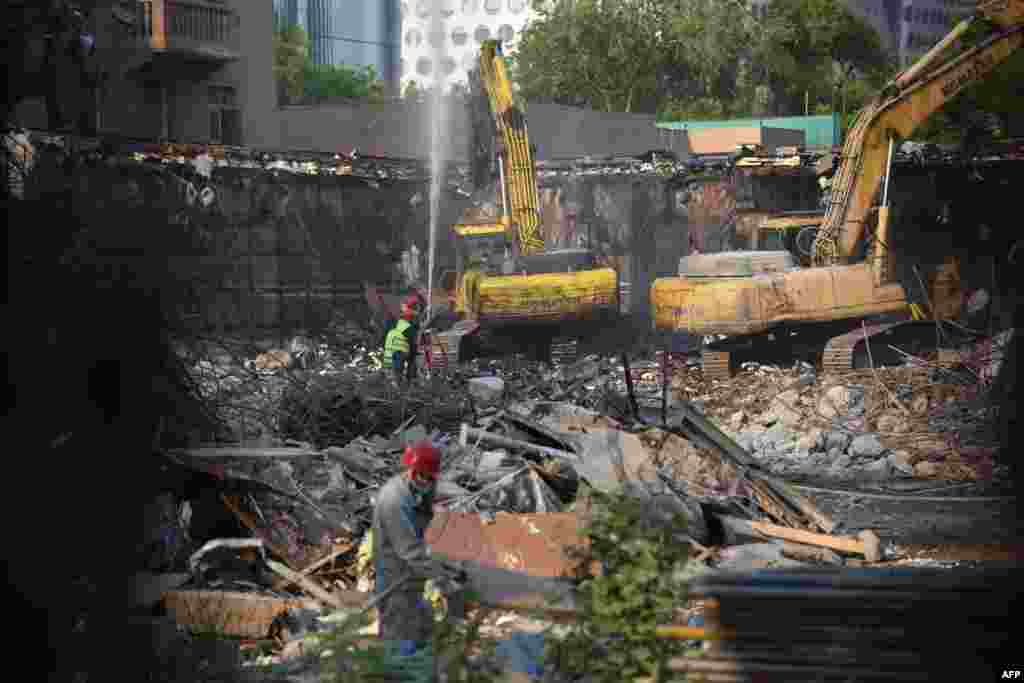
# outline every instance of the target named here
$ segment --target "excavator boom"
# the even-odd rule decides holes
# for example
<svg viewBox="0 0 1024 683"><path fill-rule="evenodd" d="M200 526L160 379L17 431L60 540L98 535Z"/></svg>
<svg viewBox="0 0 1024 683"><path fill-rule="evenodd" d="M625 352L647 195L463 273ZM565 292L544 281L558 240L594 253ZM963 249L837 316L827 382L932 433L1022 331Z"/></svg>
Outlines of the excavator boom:
<svg viewBox="0 0 1024 683"><path fill-rule="evenodd" d="M975 16L962 22L916 63L894 79L859 115L844 144L840 164L832 183L832 197L812 247L812 268L796 268L789 252L744 252L715 254L685 257L678 277L657 279L650 292L656 328L700 334L755 335L783 325L801 330L809 340L824 329L830 336L836 327L852 326L860 318L887 313L907 313L909 301L904 286L893 280L888 245L889 208L886 184L873 233L874 251L866 262L855 262L873 215L876 194L890 173L895 141L910 136L926 119L971 84L982 80L1024 44L1024 0L991 0L980 5ZM952 255L921 280L933 317L951 317L960 310L962 293L957 261ZM823 348L823 364L834 369L850 368L867 330L832 335ZM731 351L741 340L724 340L711 345L703 354L706 373L729 372ZM951 47L980 19L989 21L995 29L987 38L955 55ZM890 323L887 331L902 323Z"/></svg>
<svg viewBox="0 0 1024 683"><path fill-rule="evenodd" d="M528 136L525 116L519 107L515 104L503 54L499 41L487 40L482 45L480 55L480 79L488 97L493 118L503 149L500 149L501 189L505 213L503 219L510 222L516 229L516 238L521 253L527 255L543 250L544 242L540 232L539 205L535 162Z"/></svg>
<svg viewBox="0 0 1024 683"><path fill-rule="evenodd" d="M906 138L931 115L971 84L983 79L996 67L1024 44L1024 0L997 0L980 5L977 15L988 19L1002 30L945 63L938 63L949 47L977 18L966 19L916 63L899 76L859 115L844 144L841 162L833 182L832 199L814 246L814 265L833 265L850 261L865 233L865 224L881 182L887 171L888 146L893 138Z"/></svg>

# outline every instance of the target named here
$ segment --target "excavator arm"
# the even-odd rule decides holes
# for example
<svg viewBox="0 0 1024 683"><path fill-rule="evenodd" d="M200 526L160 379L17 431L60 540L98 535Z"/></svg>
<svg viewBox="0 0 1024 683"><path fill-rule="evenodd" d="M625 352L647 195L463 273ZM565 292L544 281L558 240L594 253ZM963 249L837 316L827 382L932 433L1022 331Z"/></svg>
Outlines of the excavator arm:
<svg viewBox="0 0 1024 683"><path fill-rule="evenodd" d="M859 115L844 144L841 162L833 183L832 200L814 245L814 265L834 265L850 261L865 233L865 223L882 180L887 174L894 140L907 137L932 114L970 85L982 79L1024 44L1024 0L994 0L979 6L976 16L963 21L916 63L899 76ZM939 63L950 47L981 16L999 27L997 33L945 63ZM880 285L885 278L884 269L888 208L884 198L875 245L876 282Z"/></svg>
<svg viewBox="0 0 1024 683"><path fill-rule="evenodd" d="M539 206L536 167L528 136L525 115L513 100L511 84L499 41L489 40L483 43L480 54L480 80L487 94L499 141L499 164L503 219L506 227L515 231L515 237L521 254L528 255L544 250L544 241L540 231Z"/></svg>

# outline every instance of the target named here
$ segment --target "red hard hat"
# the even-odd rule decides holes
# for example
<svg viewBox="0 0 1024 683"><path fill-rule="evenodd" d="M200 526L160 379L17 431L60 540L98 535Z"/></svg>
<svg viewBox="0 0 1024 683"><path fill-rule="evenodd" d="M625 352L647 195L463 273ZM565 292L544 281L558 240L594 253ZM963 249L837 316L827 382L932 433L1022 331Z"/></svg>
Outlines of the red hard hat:
<svg viewBox="0 0 1024 683"><path fill-rule="evenodd" d="M440 470L441 458L440 451L429 442L425 441L414 445L407 446L402 457L402 465L409 468L416 474L436 478Z"/></svg>

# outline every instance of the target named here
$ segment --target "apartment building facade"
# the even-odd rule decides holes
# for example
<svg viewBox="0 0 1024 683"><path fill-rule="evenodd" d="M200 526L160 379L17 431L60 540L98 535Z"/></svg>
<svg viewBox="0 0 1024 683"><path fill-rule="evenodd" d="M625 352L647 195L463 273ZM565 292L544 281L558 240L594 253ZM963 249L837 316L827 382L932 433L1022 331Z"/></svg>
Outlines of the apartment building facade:
<svg viewBox="0 0 1024 683"><path fill-rule="evenodd" d="M245 68L245 39L242 7L258 4L237 0L132 0L100 3L89 17L86 28L94 39L94 48L83 68L73 64L62 55L55 56L58 97L68 123L80 132L153 140L183 140L235 145L244 143L246 86L250 80ZM48 120L44 97L26 99L15 112L15 123L30 128L48 128Z"/></svg>

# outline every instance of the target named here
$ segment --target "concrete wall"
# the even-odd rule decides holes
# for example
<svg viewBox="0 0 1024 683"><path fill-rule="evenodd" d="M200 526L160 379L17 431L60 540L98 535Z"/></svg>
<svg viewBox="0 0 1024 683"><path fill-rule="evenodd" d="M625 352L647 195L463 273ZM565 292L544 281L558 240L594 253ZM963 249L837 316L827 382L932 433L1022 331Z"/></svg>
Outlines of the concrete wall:
<svg viewBox="0 0 1024 683"><path fill-rule="evenodd" d="M715 252L748 247L753 230L764 216L783 211L812 210L820 208L820 193L813 170L807 168L789 169L752 169L735 168L731 174L723 176L708 176L692 179L685 191L685 204L682 209L685 214L695 247L703 252Z"/></svg>

